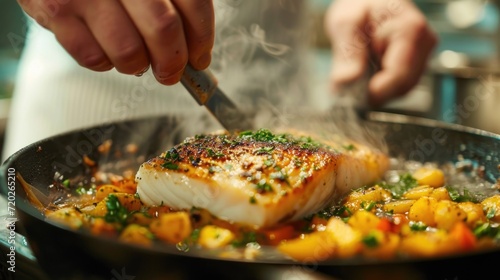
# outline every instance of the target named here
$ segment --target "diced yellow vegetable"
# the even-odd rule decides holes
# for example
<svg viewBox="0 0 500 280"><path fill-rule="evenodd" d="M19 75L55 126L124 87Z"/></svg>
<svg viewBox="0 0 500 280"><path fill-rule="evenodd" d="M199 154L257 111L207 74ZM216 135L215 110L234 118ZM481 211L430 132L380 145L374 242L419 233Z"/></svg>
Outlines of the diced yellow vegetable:
<svg viewBox="0 0 500 280"><path fill-rule="evenodd" d="M390 212L388 211L390 211L395 214L403 214L407 213L416 200L412 199L408 199L404 200L397 200L392 202L386 203L383 207L384 211Z"/></svg>
<svg viewBox="0 0 500 280"><path fill-rule="evenodd" d="M314 263L315 262L327 259L335 255L337 246L335 239L328 231L318 231L303 235L299 238L288 240L283 242L278 245L277 249L283 253L298 261Z"/></svg>
<svg viewBox="0 0 500 280"><path fill-rule="evenodd" d="M471 227L475 227L479 224L485 223L487 220L486 215L485 217L484 211L481 204L476 204L472 202L460 202L462 203L458 203L458 205L467 215L466 223Z"/></svg>
<svg viewBox="0 0 500 280"><path fill-rule="evenodd" d="M359 210L362 203L368 204L367 203L375 202L386 201L390 200L392 196L390 192L377 185L376 186L369 188L365 190L355 191L350 194L346 197L344 201L346 206L353 212Z"/></svg>
<svg viewBox="0 0 500 280"><path fill-rule="evenodd" d="M148 246L152 244L152 240L153 236L149 229L143 226L142 226L135 224L130 224L122 231L119 237L120 240L130 243L146 246Z"/></svg>
<svg viewBox="0 0 500 280"><path fill-rule="evenodd" d="M414 200L418 199L423 196L430 196L433 190L433 188L427 185L423 185L411 189L404 193L403 198L410 199L414 199Z"/></svg>
<svg viewBox="0 0 500 280"><path fill-rule="evenodd" d="M430 196L438 200L451 200L451 198L448 191L445 187L437 187L439 188L435 188Z"/></svg>
<svg viewBox="0 0 500 280"><path fill-rule="evenodd" d="M380 221L380 220L381 219L371 212L366 211L362 210L358 210L360 211L357 211L350 217L348 221L348 225L349 225L355 229L360 231L362 234L366 234L375 229Z"/></svg>
<svg viewBox="0 0 500 280"><path fill-rule="evenodd" d="M137 211L141 209L142 205L142 203L139 198L132 194L124 193L115 193L111 195L113 195L117 197L121 205L127 209L129 211ZM89 212L90 215L104 217L108 211L106 204L108 197L105 198L99 202L93 210Z"/></svg>
<svg viewBox="0 0 500 280"><path fill-rule="evenodd" d="M117 186L110 184L106 184L108 185L103 185L98 188L95 194L96 199L100 201L106 198L109 194L114 193L118 193L120 192L120 188Z"/></svg>
<svg viewBox="0 0 500 280"><path fill-rule="evenodd" d="M429 226L435 226L434 212L436 207L437 201L435 198L429 197L420 197L410 208L408 214L408 218L413 221L419 221L424 223Z"/></svg>
<svg viewBox="0 0 500 280"><path fill-rule="evenodd" d="M440 230L433 232L428 231L420 232L414 232L401 240L400 251L411 256L429 257L443 255L458 251L460 248L456 245L456 241L448 235L445 231Z"/></svg>
<svg viewBox="0 0 500 280"><path fill-rule="evenodd" d="M150 225L150 229L153 234L159 239L171 243L177 243L182 241L188 237L192 233L192 228L190 218L188 213L184 212L174 212L170 213L166 213L160 214L158 218L153 220Z"/></svg>
<svg viewBox="0 0 500 280"><path fill-rule="evenodd" d="M230 230L215 226L211 225L207 225L202 228L200 232L199 239L198 241L200 245L206 248L220 248L228 244L234 240L235 236Z"/></svg>
<svg viewBox="0 0 500 280"><path fill-rule="evenodd" d="M481 204L485 210L485 212L489 214L491 213L493 217L489 217L489 219L495 222L500 222L500 195L495 195L485 199L481 202Z"/></svg>
<svg viewBox="0 0 500 280"><path fill-rule="evenodd" d="M153 219L153 218L145 213L141 212L136 212L129 216L129 217L127 220L128 223L132 224L136 224L144 226L148 226L151 222Z"/></svg>
<svg viewBox="0 0 500 280"><path fill-rule="evenodd" d="M443 186L445 182L445 178L444 173L440 169L430 168L423 167L415 171L412 175L417 181L419 185L428 185L434 188L441 187Z"/></svg>
<svg viewBox="0 0 500 280"><path fill-rule="evenodd" d="M395 256L397 252L399 247L400 239L399 235L388 232L378 231L380 230L375 230L369 234L375 238L376 238L378 245L374 247L367 246L366 243L363 249L363 255L373 258L380 259L387 259L391 258Z"/></svg>
<svg viewBox="0 0 500 280"><path fill-rule="evenodd" d="M337 251L336 256L345 258L352 257L359 253L362 248L362 242L361 244L362 236L361 231L355 229L341 220L342 219L335 217L330 218L326 228L325 232L330 233L333 237L337 246Z"/></svg>
<svg viewBox="0 0 500 280"><path fill-rule="evenodd" d="M92 234L97 235L112 237L114 237L118 235L118 231L115 225L116 224L107 223L104 219L104 218L99 217L95 218L94 216L91 221L90 226L90 230Z"/></svg>
<svg viewBox="0 0 500 280"><path fill-rule="evenodd" d="M73 229L77 229L81 227L83 225L83 221L84 217L81 212L80 212L76 209L74 207L71 207L67 208L62 208L52 212L47 213L46 216L48 220L59 223L63 224Z"/></svg>
<svg viewBox="0 0 500 280"><path fill-rule="evenodd" d="M437 202L436 207L434 213L434 219L436 223L436 226L440 229L450 230L457 222L464 222L467 218L467 214L459 207L457 203L452 201L447 200L444 200Z"/></svg>

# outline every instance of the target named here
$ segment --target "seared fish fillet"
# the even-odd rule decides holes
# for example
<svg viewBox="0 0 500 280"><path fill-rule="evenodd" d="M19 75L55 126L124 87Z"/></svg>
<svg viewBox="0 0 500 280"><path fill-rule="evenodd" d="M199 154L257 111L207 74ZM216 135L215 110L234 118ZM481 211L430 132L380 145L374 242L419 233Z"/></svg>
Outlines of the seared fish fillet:
<svg viewBox="0 0 500 280"><path fill-rule="evenodd" d="M176 209L204 208L219 218L255 227L266 227L301 218L320 210L333 203L335 198L350 190L378 180L388 168L388 156L361 145L341 143L325 145L305 136L293 136L289 134L274 134L267 130L262 130L251 132L201 135L188 138L168 151L142 164L136 175L137 191L142 201L147 205L167 205Z"/></svg>

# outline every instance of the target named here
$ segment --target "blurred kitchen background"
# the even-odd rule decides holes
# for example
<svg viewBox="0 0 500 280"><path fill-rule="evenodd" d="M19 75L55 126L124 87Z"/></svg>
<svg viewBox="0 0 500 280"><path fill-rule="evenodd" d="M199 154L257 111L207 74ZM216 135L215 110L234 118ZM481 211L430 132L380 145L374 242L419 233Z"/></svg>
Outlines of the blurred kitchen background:
<svg viewBox="0 0 500 280"><path fill-rule="evenodd" d="M500 56L500 0L491 1L477 0L413 0L427 17L431 25L439 34L440 42L434 53L428 69L418 85L404 98L388 105L381 110L431 118L454 123L458 123L500 133L500 122L496 117L500 110ZM23 14L16 1L0 1L0 153L1 155L2 140L9 109L9 102L13 91L18 62L26 35L27 24ZM323 14L331 0L305 0L311 4L310 15L313 22L312 29L315 34L311 50L312 62L315 73L320 73L312 79L313 91L318 97L328 90L326 80L330 67L331 55L327 39L323 36L322 21ZM318 98L317 105L323 107L325 103Z"/></svg>

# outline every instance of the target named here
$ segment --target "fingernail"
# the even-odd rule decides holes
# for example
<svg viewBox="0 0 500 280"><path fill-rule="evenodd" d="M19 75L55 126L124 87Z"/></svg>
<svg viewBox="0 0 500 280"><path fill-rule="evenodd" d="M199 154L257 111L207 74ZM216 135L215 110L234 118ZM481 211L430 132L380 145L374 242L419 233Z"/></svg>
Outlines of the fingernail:
<svg viewBox="0 0 500 280"><path fill-rule="evenodd" d="M145 68L138 72L139 73L134 74L135 76L140 77L149 70L150 66L148 64Z"/></svg>
<svg viewBox="0 0 500 280"><path fill-rule="evenodd" d="M160 73L155 75L158 81L160 81L160 83L168 85L172 85L180 81L182 75L184 71L184 68L174 74L169 76L163 76L164 73Z"/></svg>
<svg viewBox="0 0 500 280"><path fill-rule="evenodd" d="M200 57L197 61L197 65L198 67L203 69L208 67L210 65L211 59L211 55L210 53L206 53L201 56Z"/></svg>
<svg viewBox="0 0 500 280"><path fill-rule="evenodd" d="M95 67L94 69L97 71L106 71L111 70L114 66L110 61L106 60L104 60L96 66Z"/></svg>

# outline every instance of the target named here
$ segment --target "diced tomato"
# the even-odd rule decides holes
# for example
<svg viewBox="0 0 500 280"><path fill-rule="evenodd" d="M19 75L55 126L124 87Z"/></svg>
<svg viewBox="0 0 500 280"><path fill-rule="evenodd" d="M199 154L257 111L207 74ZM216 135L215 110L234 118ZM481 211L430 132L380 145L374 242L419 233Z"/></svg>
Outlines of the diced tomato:
<svg viewBox="0 0 500 280"><path fill-rule="evenodd" d="M394 233L400 233L403 226L409 223L409 221L406 215L402 214L393 214L392 219L393 219L392 223L392 227L391 231Z"/></svg>
<svg viewBox="0 0 500 280"><path fill-rule="evenodd" d="M457 240L462 249L467 250L471 250L475 248L476 246L477 240L474 234L470 228L463 222L457 222L452 228L450 231L450 235Z"/></svg>
<svg viewBox="0 0 500 280"><path fill-rule="evenodd" d="M386 218L381 218L378 223L376 227L376 229L377 229L384 232L388 232L392 231L392 222Z"/></svg>
<svg viewBox="0 0 500 280"><path fill-rule="evenodd" d="M311 223L311 227L318 228L316 227L322 226L326 226L328 222L328 219L323 218L316 215L315 215L312 220Z"/></svg>
<svg viewBox="0 0 500 280"><path fill-rule="evenodd" d="M298 234L294 227L290 225L284 225L286 226L281 226L276 228L263 230L263 233L268 244L271 245L278 245L281 241L289 239L295 238Z"/></svg>

